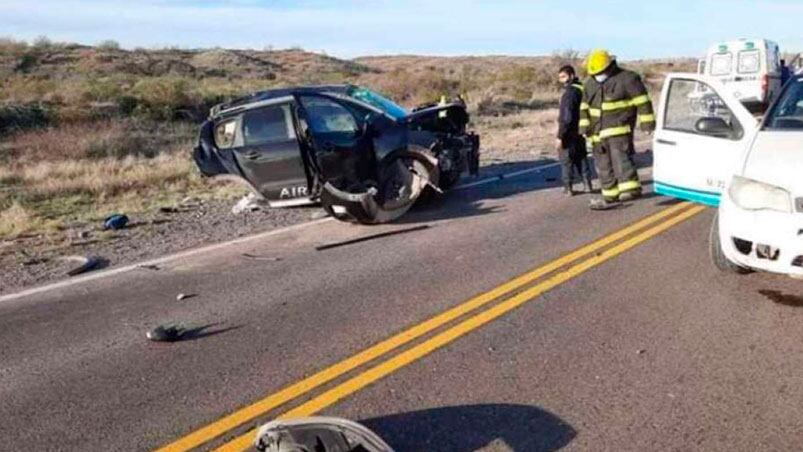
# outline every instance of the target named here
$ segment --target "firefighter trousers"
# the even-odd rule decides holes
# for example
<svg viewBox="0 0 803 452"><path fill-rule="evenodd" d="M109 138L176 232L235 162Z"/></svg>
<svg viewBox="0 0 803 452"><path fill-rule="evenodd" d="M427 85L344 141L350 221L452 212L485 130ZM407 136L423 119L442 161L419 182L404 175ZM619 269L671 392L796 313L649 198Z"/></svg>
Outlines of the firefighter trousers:
<svg viewBox="0 0 803 452"><path fill-rule="evenodd" d="M641 194L641 186L633 157L635 150L631 134L606 138L595 144L593 150L596 168L600 180L602 197L608 201L616 201L622 193Z"/></svg>

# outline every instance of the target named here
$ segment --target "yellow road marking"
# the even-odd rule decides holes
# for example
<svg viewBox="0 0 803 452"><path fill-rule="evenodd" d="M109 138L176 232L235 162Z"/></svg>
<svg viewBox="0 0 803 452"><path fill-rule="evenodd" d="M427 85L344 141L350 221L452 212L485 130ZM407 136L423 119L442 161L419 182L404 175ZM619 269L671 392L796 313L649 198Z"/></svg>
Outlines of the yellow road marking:
<svg viewBox="0 0 803 452"><path fill-rule="evenodd" d="M199 446L308 392L438 328L463 315L491 302L496 299L522 287L572 262L595 252L653 223L679 212L691 204L684 202L658 212L533 270L517 277L493 289L397 334L321 371L203 427L161 448L156 452L169 452L186 451Z"/></svg>
<svg viewBox="0 0 803 452"><path fill-rule="evenodd" d="M309 416L327 407L411 363L420 359L466 334L502 316L561 284L617 256L679 223L705 210L706 206L696 206L679 215L655 226L603 252L569 268L506 300L485 311L479 313L418 345L407 350L327 391L278 417L283 419ZM214 452L223 452L242 451L250 447L253 443L256 430L253 429L220 447Z"/></svg>

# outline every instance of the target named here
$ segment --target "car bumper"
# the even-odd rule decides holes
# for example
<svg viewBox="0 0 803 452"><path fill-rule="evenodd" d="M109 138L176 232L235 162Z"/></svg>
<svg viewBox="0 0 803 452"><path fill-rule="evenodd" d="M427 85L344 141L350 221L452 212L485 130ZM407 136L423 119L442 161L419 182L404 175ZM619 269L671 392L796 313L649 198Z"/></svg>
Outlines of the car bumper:
<svg viewBox="0 0 803 452"><path fill-rule="evenodd" d="M765 210L757 211L745 210L735 204L725 191L721 199L719 210L719 230L723 252L729 260L739 265L753 269L796 276L803 277L803 213L787 213Z"/></svg>

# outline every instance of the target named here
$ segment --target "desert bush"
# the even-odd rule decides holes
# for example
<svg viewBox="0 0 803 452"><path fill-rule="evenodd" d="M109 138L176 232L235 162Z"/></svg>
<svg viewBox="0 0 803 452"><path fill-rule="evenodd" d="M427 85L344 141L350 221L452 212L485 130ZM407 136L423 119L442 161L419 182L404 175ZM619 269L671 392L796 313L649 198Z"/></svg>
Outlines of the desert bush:
<svg viewBox="0 0 803 452"><path fill-rule="evenodd" d="M179 116L181 110L200 110L200 96L190 85L189 80L178 77L154 77L142 79L135 84L131 93L137 100L136 112L153 119L164 120L170 120Z"/></svg>
<svg viewBox="0 0 803 452"><path fill-rule="evenodd" d="M13 105L0 106L0 134L21 130L44 127L52 123L53 116L51 111L46 106L36 103L31 104Z"/></svg>
<svg viewBox="0 0 803 452"><path fill-rule="evenodd" d="M120 50L120 45L117 41L109 39L110 40L105 40L98 43L96 47L101 50L111 51L116 50Z"/></svg>

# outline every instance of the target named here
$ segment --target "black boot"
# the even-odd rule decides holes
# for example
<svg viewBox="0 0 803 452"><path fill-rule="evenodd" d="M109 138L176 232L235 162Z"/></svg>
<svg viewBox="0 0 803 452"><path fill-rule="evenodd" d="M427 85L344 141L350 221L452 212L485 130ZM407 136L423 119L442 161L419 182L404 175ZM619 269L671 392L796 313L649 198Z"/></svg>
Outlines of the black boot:
<svg viewBox="0 0 803 452"><path fill-rule="evenodd" d="M575 194L573 190L572 185L565 185L563 189L563 194L569 197L574 196L574 194Z"/></svg>
<svg viewBox="0 0 803 452"><path fill-rule="evenodd" d="M584 189L586 193L593 193L593 187L591 179L585 179L584 182Z"/></svg>

